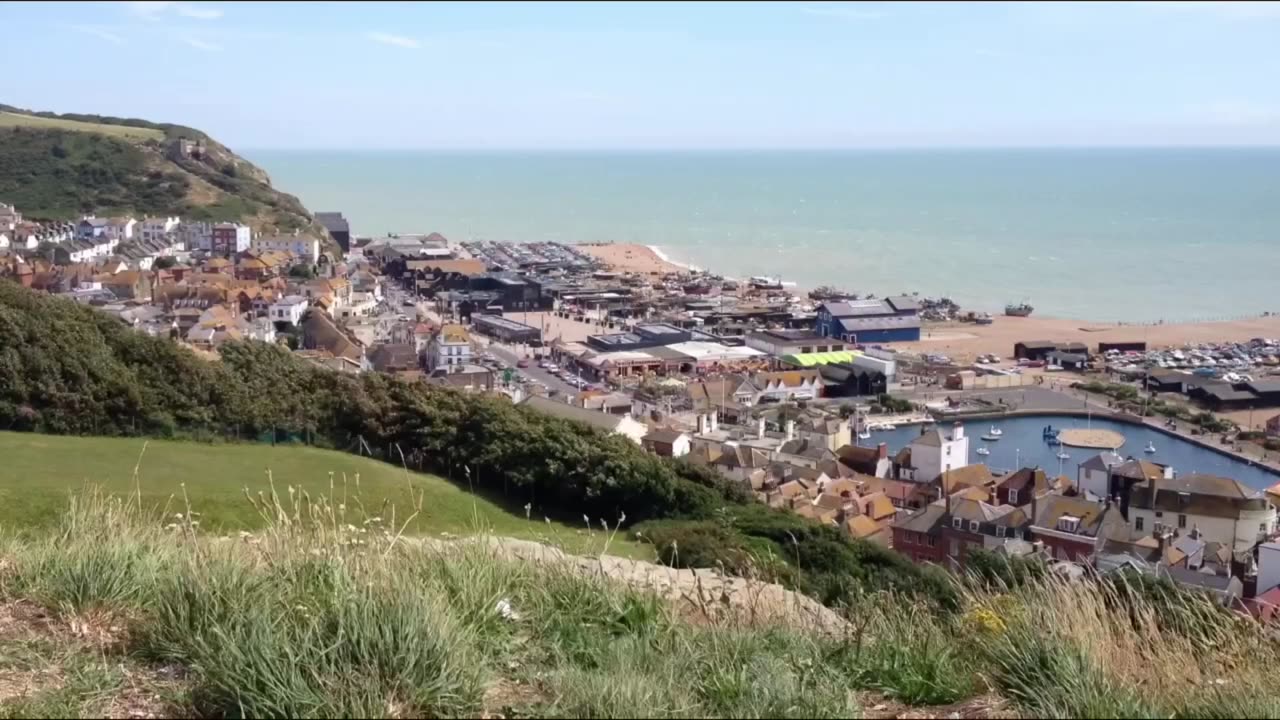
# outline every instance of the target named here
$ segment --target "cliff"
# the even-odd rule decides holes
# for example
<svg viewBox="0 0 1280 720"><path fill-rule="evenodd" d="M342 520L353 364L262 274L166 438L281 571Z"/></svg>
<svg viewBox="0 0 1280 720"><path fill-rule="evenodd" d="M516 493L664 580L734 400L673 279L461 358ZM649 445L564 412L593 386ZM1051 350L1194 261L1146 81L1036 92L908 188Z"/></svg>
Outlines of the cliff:
<svg viewBox="0 0 1280 720"><path fill-rule="evenodd" d="M73 218L82 214L151 216L176 215L195 220L239 221L265 232L306 231L330 245L329 236L297 198L274 188L266 172L201 131L183 126L129 118L33 112L0 104L0 201L16 205L26 216L37 220Z"/></svg>

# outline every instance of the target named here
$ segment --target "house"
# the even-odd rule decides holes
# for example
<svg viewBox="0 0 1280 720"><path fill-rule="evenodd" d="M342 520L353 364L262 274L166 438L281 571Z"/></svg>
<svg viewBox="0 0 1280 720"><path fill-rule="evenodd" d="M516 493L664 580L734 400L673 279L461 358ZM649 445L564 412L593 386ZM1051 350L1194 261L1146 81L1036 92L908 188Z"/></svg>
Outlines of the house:
<svg viewBox="0 0 1280 720"><path fill-rule="evenodd" d="M105 236L110 220L106 218L99 218L92 216L87 216L80 221L77 226L77 237L83 239L90 239Z"/></svg>
<svg viewBox="0 0 1280 720"><path fill-rule="evenodd" d="M917 482L930 482L945 472L969 465L969 438L965 435L962 423L956 422L948 435L937 429L927 430L922 428L921 435L912 440L908 447L906 456L909 466L896 468L896 478Z"/></svg>
<svg viewBox="0 0 1280 720"><path fill-rule="evenodd" d="M181 223L180 217L168 217L154 218L148 217L143 219L136 227L136 233L140 241L145 243L158 242L166 242Z"/></svg>
<svg viewBox="0 0 1280 720"><path fill-rule="evenodd" d="M131 239L133 238L137 222L134 218L128 217L115 217L107 220L103 228L103 234L109 239L118 242Z"/></svg>
<svg viewBox="0 0 1280 720"><path fill-rule="evenodd" d="M808 330L763 330L747 334L745 341L747 346L777 357L785 355L833 352L845 350L845 343L837 339L822 336Z"/></svg>
<svg viewBox="0 0 1280 720"><path fill-rule="evenodd" d="M1036 497L1042 496L1051 490L1049 481L1044 470L1039 468L1022 468L996 481L994 491L997 504L1004 504L1017 505L1029 503Z"/></svg>
<svg viewBox="0 0 1280 720"><path fill-rule="evenodd" d="M211 251L213 244L213 223L204 221L195 222L185 221L178 226L176 233L178 239L189 250Z"/></svg>
<svg viewBox="0 0 1280 720"><path fill-rule="evenodd" d="M886 443L880 443L875 447L862 447L851 445L846 445L837 449L836 453L840 464L857 473L879 478L888 478L892 468L892 464L888 456L888 448Z"/></svg>
<svg viewBox="0 0 1280 720"><path fill-rule="evenodd" d="M648 431L647 426L634 420L628 415L619 416L587 410L538 396L533 395L518 403L522 406L534 411L568 420L586 424L608 433L619 434L627 438L640 445Z"/></svg>
<svg viewBox="0 0 1280 720"><path fill-rule="evenodd" d="M414 352L413 345L403 344L384 343L372 347L369 353L369 360L373 369L379 372L390 373L397 373L410 370L417 370L419 366L418 355Z"/></svg>
<svg viewBox="0 0 1280 720"><path fill-rule="evenodd" d="M899 520L893 524L891 529L893 549L916 563L944 564L946 557L946 545L942 535L942 530L947 520L947 509L944 502L939 501L928 505L919 511Z"/></svg>
<svg viewBox="0 0 1280 720"><path fill-rule="evenodd" d="M1134 485L1129 492L1126 515L1132 535L1143 535L1158 525L1177 529L1183 534L1195 528L1208 541L1230 545L1236 551L1250 550L1260 542L1272 537L1276 533L1277 512L1262 491L1254 490L1237 480L1205 474L1193 473L1169 478L1161 476Z"/></svg>
<svg viewBox="0 0 1280 720"><path fill-rule="evenodd" d="M884 299L856 300L821 304L817 310L815 332L822 337L839 339L848 343L869 344L874 343L919 341L920 335L919 304L909 297L893 297Z"/></svg>
<svg viewBox="0 0 1280 720"><path fill-rule="evenodd" d="M145 271L127 271L101 278L101 286L105 289L111 291L114 296L120 299L132 299L150 302L152 295L152 277L150 273Z"/></svg>
<svg viewBox="0 0 1280 720"><path fill-rule="evenodd" d="M842 528L852 537L885 546L889 546L892 535L890 523L879 522L865 515L860 514L848 517L842 524Z"/></svg>
<svg viewBox="0 0 1280 720"><path fill-rule="evenodd" d="M342 329L324 312L309 310L304 314L301 324L303 331L302 349L326 351L335 358L344 358L359 366L360 370L367 370L370 366L362 344Z"/></svg>
<svg viewBox="0 0 1280 720"><path fill-rule="evenodd" d="M416 323L412 329L412 340L415 348L415 352L422 356L426 352L429 346L431 338L435 332L435 328L427 323Z"/></svg>
<svg viewBox="0 0 1280 720"><path fill-rule="evenodd" d="M434 333L428 345L427 354L428 369L433 370L439 367L446 367L452 365L470 364L472 356L471 339L466 329L462 325L454 324L445 324Z"/></svg>
<svg viewBox="0 0 1280 720"><path fill-rule="evenodd" d="M650 452L663 457L681 457L690 453L690 438L687 433L668 429L657 429L649 431L642 440L643 447Z"/></svg>
<svg viewBox="0 0 1280 720"><path fill-rule="evenodd" d="M483 391L493 391L495 384L495 374L487 368L477 365L453 365L445 367L438 368L428 377L427 382L468 392Z"/></svg>
<svg viewBox="0 0 1280 720"><path fill-rule="evenodd" d="M238 223L222 222L213 225L211 232L211 242L210 251L217 255L228 257L249 250L252 232L249 226Z"/></svg>
<svg viewBox="0 0 1280 720"><path fill-rule="evenodd" d="M306 298L296 295L290 295L282 298L271 304L268 309L267 317L274 322L294 326L298 326L308 307L308 302Z"/></svg>
<svg viewBox="0 0 1280 720"><path fill-rule="evenodd" d="M320 254L320 241L309 234L301 234L296 231L292 234L278 235L261 235L250 240L250 247L256 250L289 252L308 263L314 264L318 261Z"/></svg>
<svg viewBox="0 0 1280 720"><path fill-rule="evenodd" d="M1111 468L1124 464L1125 459L1114 452L1104 451L1083 462L1078 465L1076 486L1080 491L1096 499L1103 499L1112 497L1113 493L1111 487Z"/></svg>
<svg viewBox="0 0 1280 720"><path fill-rule="evenodd" d="M0 231L11 231L15 229L17 225L23 222L22 214L17 211L16 207L11 204L0 203Z"/></svg>
<svg viewBox="0 0 1280 720"><path fill-rule="evenodd" d="M1109 501L1092 501L1084 498L1050 494L1036 500L1033 506L1034 517L1030 532L1032 540L1042 542L1049 556L1059 560L1075 562L1085 562L1093 557L1109 534L1107 529L1115 525L1123 529L1124 522L1117 507Z"/></svg>

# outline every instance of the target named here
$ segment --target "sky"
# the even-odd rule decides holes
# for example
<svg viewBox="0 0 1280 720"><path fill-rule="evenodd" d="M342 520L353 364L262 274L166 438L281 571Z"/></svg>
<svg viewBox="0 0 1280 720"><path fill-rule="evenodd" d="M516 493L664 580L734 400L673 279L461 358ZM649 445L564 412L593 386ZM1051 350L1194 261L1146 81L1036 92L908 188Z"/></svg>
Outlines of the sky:
<svg viewBox="0 0 1280 720"><path fill-rule="evenodd" d="M1280 145L1280 2L1014 3L431 3L1 2L0 102L32 109L131 116L192 125L237 149L674 149L1180 145Z"/></svg>

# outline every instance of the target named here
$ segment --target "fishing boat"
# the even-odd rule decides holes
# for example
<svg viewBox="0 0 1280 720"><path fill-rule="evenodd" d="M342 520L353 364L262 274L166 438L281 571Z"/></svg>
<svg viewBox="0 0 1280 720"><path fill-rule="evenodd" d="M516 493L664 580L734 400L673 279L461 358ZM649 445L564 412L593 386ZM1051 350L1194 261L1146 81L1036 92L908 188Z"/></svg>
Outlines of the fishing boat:
<svg viewBox="0 0 1280 720"><path fill-rule="evenodd" d="M1002 430L992 425L988 434L992 436L996 436L998 437L1003 435Z"/></svg>
<svg viewBox="0 0 1280 720"><path fill-rule="evenodd" d="M983 456L989 455L990 451L984 447L980 447L976 450L976 454Z"/></svg>
<svg viewBox="0 0 1280 720"><path fill-rule="evenodd" d="M749 279L749 283L754 289L763 290L778 290L783 289L784 285L780 278L767 276L753 276Z"/></svg>
<svg viewBox="0 0 1280 720"><path fill-rule="evenodd" d="M1147 446L1144 448L1144 452L1150 454L1155 453L1156 449L1153 442L1148 442Z"/></svg>
<svg viewBox="0 0 1280 720"><path fill-rule="evenodd" d="M999 435L986 434L981 437L982 440L990 442L997 441L1001 438Z"/></svg>
<svg viewBox="0 0 1280 720"><path fill-rule="evenodd" d="M1017 304L1007 304L1004 313L1006 316L1019 317L1026 317L1033 313L1034 307L1025 302Z"/></svg>

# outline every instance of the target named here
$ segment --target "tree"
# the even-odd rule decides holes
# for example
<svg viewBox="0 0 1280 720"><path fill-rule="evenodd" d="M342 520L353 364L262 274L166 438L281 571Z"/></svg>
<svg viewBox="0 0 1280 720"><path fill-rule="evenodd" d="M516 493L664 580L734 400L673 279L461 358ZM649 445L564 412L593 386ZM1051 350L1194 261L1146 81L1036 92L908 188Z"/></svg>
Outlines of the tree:
<svg viewBox="0 0 1280 720"><path fill-rule="evenodd" d="M291 267L288 272L289 276L298 279L310 280L316 278L316 272L313 266L305 264L299 264Z"/></svg>
<svg viewBox="0 0 1280 720"><path fill-rule="evenodd" d="M168 269L177 265L177 259L171 256L163 256L156 259L153 264L153 269Z"/></svg>

